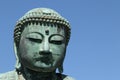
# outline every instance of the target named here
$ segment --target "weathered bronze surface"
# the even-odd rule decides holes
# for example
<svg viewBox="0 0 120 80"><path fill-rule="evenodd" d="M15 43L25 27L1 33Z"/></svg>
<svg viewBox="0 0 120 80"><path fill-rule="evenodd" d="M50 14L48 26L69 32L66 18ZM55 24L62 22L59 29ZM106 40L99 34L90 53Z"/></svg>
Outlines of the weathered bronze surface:
<svg viewBox="0 0 120 80"><path fill-rule="evenodd" d="M16 58L16 69L13 71L8 72L0 75L0 80L74 80L72 77L65 75L62 74L63 70L63 63L65 56L66 52L66 48L68 44L70 37L70 27L69 22L58 13L55 11L51 9L47 8L36 8L27 12L24 16L20 18L16 24L14 31L14 47ZM56 69L58 69L59 73L56 73Z"/></svg>

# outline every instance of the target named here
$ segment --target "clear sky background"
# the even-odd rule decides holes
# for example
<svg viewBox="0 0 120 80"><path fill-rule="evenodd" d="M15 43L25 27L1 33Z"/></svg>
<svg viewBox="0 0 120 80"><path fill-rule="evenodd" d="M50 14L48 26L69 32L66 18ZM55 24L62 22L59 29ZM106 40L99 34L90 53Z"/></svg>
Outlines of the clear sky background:
<svg viewBox="0 0 120 80"><path fill-rule="evenodd" d="M69 45L67 49L67 53L66 58L64 64L64 74L67 74L73 77L77 80L120 80L120 0L1 0L0 3L0 73L3 73L14 69L15 62L16 62L14 54L13 45L13 30L17 20L27 12L28 10L39 7L46 7L51 8L55 10L60 13L60 14L66 18L67 18L71 25L72 30L71 33L71 37Z"/></svg>

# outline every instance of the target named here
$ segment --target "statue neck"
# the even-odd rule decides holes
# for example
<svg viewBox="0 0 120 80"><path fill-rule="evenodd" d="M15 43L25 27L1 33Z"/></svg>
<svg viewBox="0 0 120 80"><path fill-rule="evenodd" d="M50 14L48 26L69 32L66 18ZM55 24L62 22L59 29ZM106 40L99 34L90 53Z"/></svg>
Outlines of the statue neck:
<svg viewBox="0 0 120 80"><path fill-rule="evenodd" d="M22 73L25 79L26 80L57 80L57 77L55 71L53 72L38 72L25 68L23 68L23 72Z"/></svg>

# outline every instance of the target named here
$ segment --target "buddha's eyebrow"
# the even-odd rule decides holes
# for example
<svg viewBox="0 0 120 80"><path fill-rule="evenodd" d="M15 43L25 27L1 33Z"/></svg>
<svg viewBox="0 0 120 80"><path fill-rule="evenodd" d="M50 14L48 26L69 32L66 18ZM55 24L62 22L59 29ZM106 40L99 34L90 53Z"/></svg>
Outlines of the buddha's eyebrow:
<svg viewBox="0 0 120 80"><path fill-rule="evenodd" d="M27 34L33 34L34 33L42 36L43 37L44 37L42 33L38 32L30 32Z"/></svg>
<svg viewBox="0 0 120 80"><path fill-rule="evenodd" d="M49 37L51 38L53 36L60 36L64 38L65 38L65 36L58 34L53 34Z"/></svg>

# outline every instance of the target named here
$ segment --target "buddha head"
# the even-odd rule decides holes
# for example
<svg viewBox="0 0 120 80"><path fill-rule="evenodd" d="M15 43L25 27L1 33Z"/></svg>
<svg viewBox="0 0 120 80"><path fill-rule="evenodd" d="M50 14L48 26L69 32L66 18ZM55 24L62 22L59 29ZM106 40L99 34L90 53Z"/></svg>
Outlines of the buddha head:
<svg viewBox="0 0 120 80"><path fill-rule="evenodd" d="M67 46L70 38L70 27L69 22L58 13L55 11L51 9L47 8L36 8L29 11L23 16L18 20L15 26L14 33L14 48L17 61L16 64L16 70L20 71L22 68L23 67L27 68L34 71L41 72L50 72L55 71L58 67L59 72L62 73L63 71L63 62L65 57L66 51Z"/></svg>

